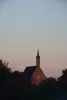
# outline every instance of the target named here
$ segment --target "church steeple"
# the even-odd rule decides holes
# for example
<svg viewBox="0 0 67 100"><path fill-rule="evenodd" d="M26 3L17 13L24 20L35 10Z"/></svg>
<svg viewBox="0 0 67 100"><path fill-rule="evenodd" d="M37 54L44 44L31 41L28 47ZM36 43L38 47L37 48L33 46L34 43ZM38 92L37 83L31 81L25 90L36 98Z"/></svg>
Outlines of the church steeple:
<svg viewBox="0 0 67 100"><path fill-rule="evenodd" d="M37 55L38 57L39 55L39 50L38 48Z"/></svg>
<svg viewBox="0 0 67 100"><path fill-rule="evenodd" d="M40 59L39 52L39 48L37 51L36 62L36 66L39 67L40 67Z"/></svg>

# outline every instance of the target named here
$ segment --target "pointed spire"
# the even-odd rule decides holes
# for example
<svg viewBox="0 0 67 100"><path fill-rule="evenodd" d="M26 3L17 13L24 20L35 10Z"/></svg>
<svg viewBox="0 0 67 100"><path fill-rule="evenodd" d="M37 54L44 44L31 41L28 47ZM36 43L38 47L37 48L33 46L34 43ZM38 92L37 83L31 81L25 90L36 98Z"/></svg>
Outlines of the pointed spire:
<svg viewBox="0 0 67 100"><path fill-rule="evenodd" d="M37 51L36 62L36 66L39 67L40 67L40 60L39 49Z"/></svg>
<svg viewBox="0 0 67 100"><path fill-rule="evenodd" d="M37 51L37 56L39 56L39 48Z"/></svg>

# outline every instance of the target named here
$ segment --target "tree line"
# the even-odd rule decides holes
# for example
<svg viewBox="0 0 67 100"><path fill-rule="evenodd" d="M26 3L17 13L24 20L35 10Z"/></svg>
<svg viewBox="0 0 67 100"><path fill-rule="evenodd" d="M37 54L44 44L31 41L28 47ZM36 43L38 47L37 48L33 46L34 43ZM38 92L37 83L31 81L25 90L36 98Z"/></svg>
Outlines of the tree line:
<svg viewBox="0 0 67 100"><path fill-rule="evenodd" d="M42 81L38 86L34 85L33 86L30 82L29 84L27 77L24 73L25 72L14 71L13 73L11 70L8 66L9 63L5 62L7 61L0 60L0 100L63 100L67 100L67 69L63 70L62 71L62 75L58 77L60 78L55 79L54 77L50 77L45 80L47 81ZM65 99L64 98L65 96Z"/></svg>

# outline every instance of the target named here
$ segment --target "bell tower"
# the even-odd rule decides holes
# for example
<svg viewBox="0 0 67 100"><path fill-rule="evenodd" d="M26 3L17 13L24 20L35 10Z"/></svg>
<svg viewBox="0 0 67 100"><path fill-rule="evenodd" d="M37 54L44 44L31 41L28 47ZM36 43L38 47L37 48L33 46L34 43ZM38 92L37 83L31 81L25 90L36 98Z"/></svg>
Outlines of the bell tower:
<svg viewBox="0 0 67 100"><path fill-rule="evenodd" d="M39 50L37 51L36 62L36 66L39 67L40 67L40 61Z"/></svg>

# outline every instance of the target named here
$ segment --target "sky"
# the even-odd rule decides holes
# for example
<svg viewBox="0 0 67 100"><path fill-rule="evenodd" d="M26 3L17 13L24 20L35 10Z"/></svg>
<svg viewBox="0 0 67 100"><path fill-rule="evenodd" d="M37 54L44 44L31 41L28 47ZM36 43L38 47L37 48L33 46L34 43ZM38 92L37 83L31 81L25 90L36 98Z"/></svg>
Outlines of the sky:
<svg viewBox="0 0 67 100"><path fill-rule="evenodd" d="M37 49L41 50L40 51L41 63L41 67L44 73L47 77L51 76L56 77L60 76L63 69L67 68L67 1L65 0L2 0L4 1L0 0L0 58L9 62L12 70L18 70L22 71L24 70L26 66L35 65L36 63L36 59Z"/></svg>

